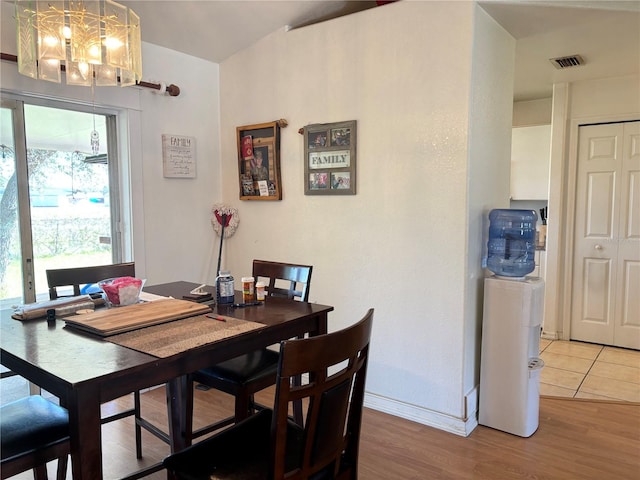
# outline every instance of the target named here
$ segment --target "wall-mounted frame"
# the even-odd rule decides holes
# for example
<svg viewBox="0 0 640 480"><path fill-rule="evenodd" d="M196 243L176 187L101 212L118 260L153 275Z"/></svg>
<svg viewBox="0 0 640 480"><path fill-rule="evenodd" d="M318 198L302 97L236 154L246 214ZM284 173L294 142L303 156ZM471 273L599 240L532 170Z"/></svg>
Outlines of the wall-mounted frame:
<svg viewBox="0 0 640 480"><path fill-rule="evenodd" d="M239 199L244 200L282 200L280 162L280 130L283 120L266 123L237 127L239 186L240 190Z"/></svg>
<svg viewBox="0 0 640 480"><path fill-rule="evenodd" d="M196 141L195 137L179 135L162 134L163 177L168 178L196 178Z"/></svg>
<svg viewBox="0 0 640 480"><path fill-rule="evenodd" d="M304 127L303 131L305 150L305 166L304 171L305 195L356 195L356 120L342 122L310 125Z"/></svg>

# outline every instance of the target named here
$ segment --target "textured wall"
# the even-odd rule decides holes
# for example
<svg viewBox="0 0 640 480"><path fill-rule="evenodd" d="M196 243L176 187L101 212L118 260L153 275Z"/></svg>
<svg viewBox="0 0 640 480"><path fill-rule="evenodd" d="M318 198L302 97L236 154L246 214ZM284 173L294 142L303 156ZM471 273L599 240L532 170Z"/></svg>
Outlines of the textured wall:
<svg viewBox="0 0 640 480"><path fill-rule="evenodd" d="M401 2L293 31L278 31L221 64L221 111L223 174L223 199L240 209L241 225L226 246L226 263L237 278L249 272L253 257L314 264L311 300L336 306L330 317L330 329L341 328L355 321L370 307L377 308L368 386L369 400L379 408L452 430L459 429L464 413L464 396L472 387L479 354L474 345L477 339L480 244L468 245L479 240L481 218L474 218L473 239L469 239L469 202L490 195L492 200L508 201L508 174L491 177L492 169L508 160L508 140L511 126L510 71L498 70L485 79L484 65L497 45L499 56L510 49L512 40L483 15L479 42L473 37L477 11L473 2ZM303 188L304 144L297 130L306 124L354 120L358 121L358 179L356 196L305 196ZM283 118L290 123L282 132L282 202L240 202L238 198L235 127ZM469 162L474 156L487 167L482 177L490 182L468 198ZM485 124L476 137L479 147L474 154L468 130L472 114ZM472 56L478 55L478 83L472 83ZM466 335L471 336L469 357L464 351ZM464 384L465 368L470 369L470 386ZM491 102L492 96L503 97L503 102ZM478 95L472 110L470 97Z"/></svg>

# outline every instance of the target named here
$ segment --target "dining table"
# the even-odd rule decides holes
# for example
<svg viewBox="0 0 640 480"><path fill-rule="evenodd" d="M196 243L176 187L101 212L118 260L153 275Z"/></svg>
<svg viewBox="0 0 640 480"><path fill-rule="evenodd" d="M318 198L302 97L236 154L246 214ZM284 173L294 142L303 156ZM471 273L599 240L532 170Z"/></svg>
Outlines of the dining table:
<svg viewBox="0 0 640 480"><path fill-rule="evenodd" d="M165 384L167 389L168 419L172 453L188 446L190 439L186 431L191 422L186 403L186 374L251 351L269 346L290 338L327 333L328 313L334 310L332 306L290 300L285 298L268 297L258 305L239 307L209 303L212 315L230 319L229 323L253 325L252 329L240 329L211 340L202 340L196 345L172 343L172 335L163 335L163 344L170 349L158 353L90 333L75 327L62 317L50 322L45 318L18 320L12 318L10 311L2 311L0 319L0 364L56 396L69 412L72 473L75 480L94 480L103 478L101 423L100 405L138 390ZM200 285L185 280L144 287L144 292L163 297L185 298ZM130 332L134 334L174 329L181 325L188 330L191 318L183 318ZM211 325L219 329L225 327L211 317ZM204 290L216 296L214 287L205 285ZM242 304L242 292L236 292L236 301ZM134 472L128 478L141 478ZM121 314L129 307L119 307Z"/></svg>

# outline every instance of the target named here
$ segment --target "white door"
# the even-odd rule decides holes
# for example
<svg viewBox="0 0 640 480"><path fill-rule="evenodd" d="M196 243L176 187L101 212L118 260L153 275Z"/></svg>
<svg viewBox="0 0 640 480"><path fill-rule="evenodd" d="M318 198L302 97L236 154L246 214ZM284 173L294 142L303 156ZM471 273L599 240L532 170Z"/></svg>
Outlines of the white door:
<svg viewBox="0 0 640 480"><path fill-rule="evenodd" d="M624 123L580 126L579 134L574 245L572 299L571 339L630 348L640 349L640 121Z"/></svg>

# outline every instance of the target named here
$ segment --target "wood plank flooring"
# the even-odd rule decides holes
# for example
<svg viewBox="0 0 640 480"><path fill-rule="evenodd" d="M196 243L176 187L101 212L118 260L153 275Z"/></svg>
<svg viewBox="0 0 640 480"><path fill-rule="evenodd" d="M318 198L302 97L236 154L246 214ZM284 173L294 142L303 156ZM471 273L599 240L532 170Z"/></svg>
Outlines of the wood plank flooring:
<svg viewBox="0 0 640 480"><path fill-rule="evenodd" d="M468 438L462 437L369 409L365 410L361 441L360 480L467 480L601 480L640 480L640 404L543 397L540 403L540 427L530 438L522 438L482 426L477 427ZM103 426L105 479L114 480L131 471L156 462L169 453L168 446L143 431L143 451L145 458L140 462L135 459L132 421L128 419ZM231 413L233 404L232 398L213 390L205 392L196 391L196 425L202 425L205 418L220 418ZM166 425L166 407L164 389L158 388L143 394L143 415L160 425ZM271 403L273 390L269 389L260 395L258 401ZM129 399L108 403L104 409L116 408L128 403ZM145 478L152 480L163 480L167 477L163 471ZM28 472L13 478L23 480L32 478ZM53 462L50 466L50 479L55 467Z"/></svg>

